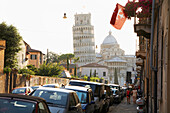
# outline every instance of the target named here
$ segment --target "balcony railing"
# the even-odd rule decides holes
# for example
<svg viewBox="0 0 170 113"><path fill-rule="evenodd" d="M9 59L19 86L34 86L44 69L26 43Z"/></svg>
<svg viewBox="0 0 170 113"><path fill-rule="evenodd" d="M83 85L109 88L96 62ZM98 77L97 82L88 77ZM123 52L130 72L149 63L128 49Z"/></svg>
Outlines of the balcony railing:
<svg viewBox="0 0 170 113"><path fill-rule="evenodd" d="M151 18L149 17L137 18L139 17L134 17L134 30L137 34L137 36L143 36L147 38L148 40L150 38L151 30Z"/></svg>

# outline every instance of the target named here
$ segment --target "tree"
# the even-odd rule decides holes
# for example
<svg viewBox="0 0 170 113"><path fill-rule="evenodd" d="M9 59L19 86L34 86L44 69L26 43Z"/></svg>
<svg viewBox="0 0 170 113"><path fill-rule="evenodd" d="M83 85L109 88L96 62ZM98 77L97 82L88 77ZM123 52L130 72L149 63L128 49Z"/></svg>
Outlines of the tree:
<svg viewBox="0 0 170 113"><path fill-rule="evenodd" d="M59 55L53 52L48 52L48 63L59 63L59 58L58 60ZM47 60L47 55L45 55L45 59Z"/></svg>
<svg viewBox="0 0 170 113"><path fill-rule="evenodd" d="M114 79L114 83L117 84L118 84L118 80L117 69L115 67Z"/></svg>
<svg viewBox="0 0 170 113"><path fill-rule="evenodd" d="M69 57L67 55L67 71L69 71Z"/></svg>
<svg viewBox="0 0 170 113"><path fill-rule="evenodd" d="M38 70L34 65L30 64L32 65L27 65L27 68L32 71L36 74L38 73Z"/></svg>
<svg viewBox="0 0 170 113"><path fill-rule="evenodd" d="M77 74L77 70L76 63L79 59L79 56L78 58L74 57L73 60L74 58L74 65L75 63L74 71L74 75L76 78Z"/></svg>
<svg viewBox="0 0 170 113"><path fill-rule="evenodd" d="M95 69L93 75L95 77L96 77L96 73L97 74Z"/></svg>
<svg viewBox="0 0 170 113"><path fill-rule="evenodd" d="M77 75L77 68L75 63L74 72L74 77L78 76Z"/></svg>
<svg viewBox="0 0 170 113"><path fill-rule="evenodd" d="M90 69L90 77L92 77L92 69Z"/></svg>
<svg viewBox="0 0 170 113"><path fill-rule="evenodd" d="M6 67L15 68L17 65L17 61L16 57L17 53L21 50L20 46L20 42L22 38L19 34L17 29L15 29L17 28L11 25L9 26L4 22L3 21L0 25L0 40L6 40L5 58L4 59L4 67Z"/></svg>
<svg viewBox="0 0 170 113"><path fill-rule="evenodd" d="M70 61L71 64L71 60L75 58L75 55L71 53L67 53L69 54L63 54L58 57L59 62L64 63L66 63L67 59L67 56Z"/></svg>
<svg viewBox="0 0 170 113"><path fill-rule="evenodd" d="M38 70L38 74L42 76L51 76L58 77L58 75L60 75L64 69L63 69L62 65L61 67L58 63L48 63L46 66L46 63L42 63L44 64L40 65L40 68Z"/></svg>

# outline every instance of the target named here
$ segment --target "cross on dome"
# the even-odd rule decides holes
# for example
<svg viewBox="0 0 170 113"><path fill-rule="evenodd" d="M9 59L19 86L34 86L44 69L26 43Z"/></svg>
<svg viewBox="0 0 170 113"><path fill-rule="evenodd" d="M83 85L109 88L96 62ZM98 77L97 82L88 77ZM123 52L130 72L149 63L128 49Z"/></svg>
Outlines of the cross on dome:
<svg viewBox="0 0 170 113"><path fill-rule="evenodd" d="M109 34L110 36L112 33L110 29Z"/></svg>

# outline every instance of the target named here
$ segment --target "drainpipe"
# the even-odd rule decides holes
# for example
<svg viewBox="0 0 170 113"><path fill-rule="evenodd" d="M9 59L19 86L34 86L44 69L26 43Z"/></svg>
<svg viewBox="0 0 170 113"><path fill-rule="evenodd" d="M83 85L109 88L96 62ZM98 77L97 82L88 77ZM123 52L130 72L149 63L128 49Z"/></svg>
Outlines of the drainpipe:
<svg viewBox="0 0 170 113"><path fill-rule="evenodd" d="M151 46L150 49L151 49L150 53L151 51L150 55L151 53L150 61L151 59L150 64L151 70L154 71L154 78L155 76L154 81L154 113L157 113L157 78L158 64L158 42L159 28L159 8L158 6L158 11L157 20L158 18L157 23L157 36L156 51L156 67L153 66L153 45L154 31L154 15L155 11L154 13L155 5L155 0L153 0L152 3L152 16L151 31Z"/></svg>

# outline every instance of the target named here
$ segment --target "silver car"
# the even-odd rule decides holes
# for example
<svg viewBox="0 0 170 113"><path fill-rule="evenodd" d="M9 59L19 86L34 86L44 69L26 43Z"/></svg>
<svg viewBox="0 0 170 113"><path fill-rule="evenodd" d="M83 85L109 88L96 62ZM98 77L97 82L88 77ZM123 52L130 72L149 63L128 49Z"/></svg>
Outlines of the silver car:
<svg viewBox="0 0 170 113"><path fill-rule="evenodd" d="M41 97L45 99L49 108L51 113L80 113L84 112L82 110L81 104L77 95L75 91L63 89L55 88L48 88L44 87L42 88L38 88L38 89L33 91L30 95L33 96Z"/></svg>

